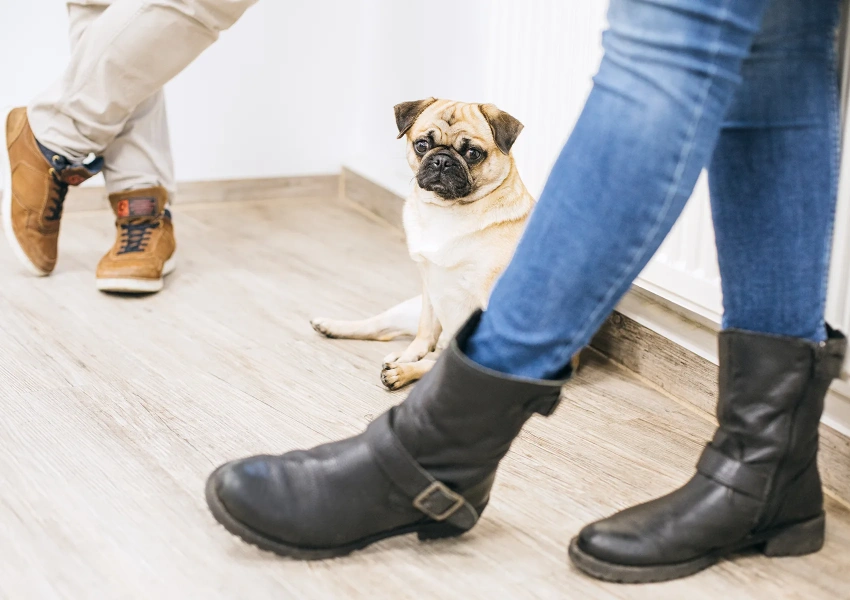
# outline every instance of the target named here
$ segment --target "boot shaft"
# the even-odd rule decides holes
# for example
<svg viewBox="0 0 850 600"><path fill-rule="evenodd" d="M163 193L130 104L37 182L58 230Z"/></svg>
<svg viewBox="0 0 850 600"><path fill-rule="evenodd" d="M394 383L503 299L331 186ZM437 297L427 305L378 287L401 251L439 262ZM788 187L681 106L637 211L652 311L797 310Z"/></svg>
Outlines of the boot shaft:
<svg viewBox="0 0 850 600"><path fill-rule="evenodd" d="M481 315L480 310L463 326L427 377L419 382L405 402L397 408L394 427L397 436L420 464L440 480L465 489L490 477L527 420L535 413L549 416L558 404L564 380L544 381L514 377L482 367L467 357L462 349L476 327Z"/></svg>
<svg viewBox="0 0 850 600"><path fill-rule="evenodd" d="M717 414L719 425L711 446L724 455L746 465L763 485L758 486L763 504L758 521L760 528L809 518L822 512L823 498L817 464L818 428L830 382L840 374L846 350L846 339L841 333L828 328L828 339L820 344L800 339L733 330L721 332L719 342L720 356L719 391Z"/></svg>
<svg viewBox="0 0 850 600"><path fill-rule="evenodd" d="M827 342L817 343L801 339L734 330L721 332L719 339L720 370L717 415L719 426L713 445L732 458L753 463L766 463L778 461L786 450L816 451L818 426L823 409L825 395L832 379L840 375L846 349L846 338L839 332L829 329Z"/></svg>

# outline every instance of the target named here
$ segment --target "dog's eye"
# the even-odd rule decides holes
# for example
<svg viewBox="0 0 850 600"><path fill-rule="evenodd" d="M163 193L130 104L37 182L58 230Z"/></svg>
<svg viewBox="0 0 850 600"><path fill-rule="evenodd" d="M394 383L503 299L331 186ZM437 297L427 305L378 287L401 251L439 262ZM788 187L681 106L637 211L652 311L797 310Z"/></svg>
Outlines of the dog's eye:
<svg viewBox="0 0 850 600"><path fill-rule="evenodd" d="M419 140L414 143L414 149L417 154L422 155L428 151L430 147L430 143L426 140Z"/></svg>
<svg viewBox="0 0 850 600"><path fill-rule="evenodd" d="M480 160L483 155L481 151L475 148L470 148L465 152L465 157L468 162L476 162Z"/></svg>

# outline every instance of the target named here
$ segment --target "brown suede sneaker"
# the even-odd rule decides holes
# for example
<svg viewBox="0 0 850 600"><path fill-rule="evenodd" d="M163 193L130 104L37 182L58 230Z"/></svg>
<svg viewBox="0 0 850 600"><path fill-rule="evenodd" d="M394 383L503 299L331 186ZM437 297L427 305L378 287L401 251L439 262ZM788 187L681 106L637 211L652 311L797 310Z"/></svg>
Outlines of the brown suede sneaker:
<svg viewBox="0 0 850 600"><path fill-rule="evenodd" d="M30 128L25 108L12 108L2 116L4 142L0 147L0 175L2 179L2 215L6 237L14 253L27 270L38 276L45 276L53 271L57 258L57 246L63 206L69 185L76 186L101 170L103 160L99 158L88 164L74 163L42 146L36 140Z"/></svg>
<svg viewBox="0 0 850 600"><path fill-rule="evenodd" d="M134 190L110 195L109 199L116 217L117 238L112 248L101 260L97 268L97 286L100 291L127 293L151 293L160 291L164 286L163 277L173 271L176 265L175 255L176 245L170 211L166 207L168 195L166 190L160 187Z"/></svg>

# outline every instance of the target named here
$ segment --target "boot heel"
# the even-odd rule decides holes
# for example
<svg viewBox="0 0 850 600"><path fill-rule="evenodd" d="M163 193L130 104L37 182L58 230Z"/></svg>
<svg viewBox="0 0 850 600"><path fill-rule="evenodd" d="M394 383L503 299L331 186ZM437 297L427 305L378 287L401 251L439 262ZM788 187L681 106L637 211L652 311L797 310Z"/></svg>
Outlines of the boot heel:
<svg viewBox="0 0 850 600"><path fill-rule="evenodd" d="M818 552L824 544L825 530L825 518L823 514L815 518L790 527L780 532L765 543L763 553L767 556L779 557L784 556L798 556Z"/></svg>
<svg viewBox="0 0 850 600"><path fill-rule="evenodd" d="M458 528L446 523L436 523L427 525L422 528L417 532L418 538L421 541L433 540L456 537L462 535L466 530Z"/></svg>

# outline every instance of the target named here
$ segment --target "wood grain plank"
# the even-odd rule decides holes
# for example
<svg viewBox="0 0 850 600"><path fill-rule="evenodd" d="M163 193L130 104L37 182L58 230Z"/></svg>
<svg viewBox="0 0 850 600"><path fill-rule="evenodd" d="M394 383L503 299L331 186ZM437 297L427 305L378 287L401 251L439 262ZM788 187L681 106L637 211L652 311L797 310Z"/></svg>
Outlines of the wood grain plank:
<svg viewBox="0 0 850 600"><path fill-rule="evenodd" d="M385 392L378 379L381 357L404 342L382 343L322 339L307 324L311 316L366 316L417 293L418 277L405 252L401 234L329 196L304 202L275 200L178 206L174 214L181 261L162 294L138 299L102 295L94 289L93 268L112 241L111 217L107 212L71 213L64 219L59 269L45 280L24 276L9 251L0 251L0 369L4 384L0 389L0 535L0 598L343 598L347 599L498 598L690 599L839 598L845 593L850 560L850 513L830 500L827 547L820 553L799 559L742 558L680 582L636 587L605 585L579 574L566 561L566 543L586 522L668 491L688 478L712 423L601 355L589 352L580 375L565 388L565 402L551 419L533 418L503 463L491 503L478 527L460 539L422 544L411 536L387 541L344 559L307 563L279 559L240 542L212 521L203 502L203 481L220 462L247 454L307 447L354 433L406 394Z"/></svg>

